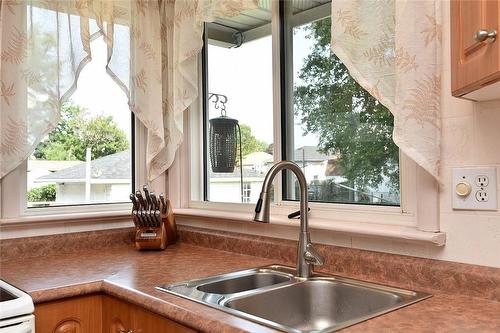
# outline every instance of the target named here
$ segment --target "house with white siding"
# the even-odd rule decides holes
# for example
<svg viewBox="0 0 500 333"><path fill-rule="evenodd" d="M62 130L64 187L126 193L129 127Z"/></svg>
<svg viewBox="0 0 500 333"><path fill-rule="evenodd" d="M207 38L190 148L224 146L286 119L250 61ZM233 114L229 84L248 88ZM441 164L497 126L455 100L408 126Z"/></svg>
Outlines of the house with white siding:
<svg viewBox="0 0 500 333"><path fill-rule="evenodd" d="M36 184L56 184L56 197L55 204L64 204L104 202L126 202L132 189L131 182L131 169L130 150L126 150L121 152L113 154L90 161L90 167L91 173L89 178L85 177L87 168L86 162L81 162L76 165L39 177L33 181ZM85 186L90 184L88 194Z"/></svg>

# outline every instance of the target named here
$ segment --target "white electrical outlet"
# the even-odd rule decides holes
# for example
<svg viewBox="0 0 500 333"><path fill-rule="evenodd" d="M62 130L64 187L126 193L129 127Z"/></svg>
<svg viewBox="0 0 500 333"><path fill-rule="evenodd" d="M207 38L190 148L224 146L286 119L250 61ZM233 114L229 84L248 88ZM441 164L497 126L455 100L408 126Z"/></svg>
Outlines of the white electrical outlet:
<svg viewBox="0 0 500 333"><path fill-rule="evenodd" d="M479 168L453 168L452 184L453 206L454 209L470 210L497 210L497 191L496 168L492 167L483 167Z"/></svg>

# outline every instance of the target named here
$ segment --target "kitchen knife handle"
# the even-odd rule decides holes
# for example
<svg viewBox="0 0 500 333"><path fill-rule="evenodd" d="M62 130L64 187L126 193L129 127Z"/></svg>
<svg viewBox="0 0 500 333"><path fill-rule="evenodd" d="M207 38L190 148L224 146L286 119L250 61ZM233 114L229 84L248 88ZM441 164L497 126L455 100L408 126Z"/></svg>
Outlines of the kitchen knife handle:
<svg viewBox="0 0 500 333"><path fill-rule="evenodd" d="M139 204L137 200L137 199L133 193L131 193L129 197L133 204L133 210L138 210L139 208Z"/></svg>
<svg viewBox="0 0 500 333"><path fill-rule="evenodd" d="M145 202L141 192L139 190L137 191L136 192L136 196L138 200L140 205L140 209L147 209L147 207L146 202Z"/></svg>
<svg viewBox="0 0 500 333"><path fill-rule="evenodd" d="M142 213L143 211L144 210L139 210L137 211L136 212L137 219L138 221L138 226L141 227L145 227L146 224Z"/></svg>
<svg viewBox="0 0 500 333"><path fill-rule="evenodd" d="M147 205L146 209L151 209L151 205L152 205L150 196L148 187L147 185L143 185L143 189L146 201L148 206Z"/></svg>
<svg viewBox="0 0 500 333"><path fill-rule="evenodd" d="M155 210L154 212L156 224L157 227L160 227L161 225L161 215L159 210Z"/></svg>
<svg viewBox="0 0 500 333"><path fill-rule="evenodd" d="M138 226L140 225L140 223L138 215L138 212L135 208L132 212L132 214L134 222L135 225Z"/></svg>
<svg viewBox="0 0 500 333"><path fill-rule="evenodd" d="M158 210L159 208L159 203L157 198L155 194L155 192L151 192L150 194L150 198L152 203L152 209L154 210Z"/></svg>
<svg viewBox="0 0 500 333"><path fill-rule="evenodd" d="M167 212L167 206L165 198L163 193L160 193L159 197L162 205L162 214L166 214Z"/></svg>
<svg viewBox="0 0 500 333"><path fill-rule="evenodd" d="M149 221L148 211L146 210L141 210L141 215L144 223L143 227L150 227L150 219Z"/></svg>

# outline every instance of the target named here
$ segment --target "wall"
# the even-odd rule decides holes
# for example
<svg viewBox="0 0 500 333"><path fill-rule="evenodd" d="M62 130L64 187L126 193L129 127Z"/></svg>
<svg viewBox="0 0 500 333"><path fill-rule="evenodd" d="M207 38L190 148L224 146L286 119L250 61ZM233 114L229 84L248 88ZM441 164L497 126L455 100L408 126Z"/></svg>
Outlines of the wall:
<svg viewBox="0 0 500 333"><path fill-rule="evenodd" d="M215 202L228 202L241 203L241 194L240 179L236 179L228 181L222 178L223 179L212 178L210 181L210 194L209 192L210 201ZM257 202L261 190L264 177L261 179L257 179L253 178L250 180L244 180L244 184L250 184L250 202Z"/></svg>
<svg viewBox="0 0 500 333"><path fill-rule="evenodd" d="M91 184L90 202L102 202L111 201L113 202L128 201L128 194L131 188L130 182L128 183L121 183ZM58 183L56 186L56 203L68 204L85 202L85 183L70 183Z"/></svg>
<svg viewBox="0 0 500 333"><path fill-rule="evenodd" d="M451 260L495 266L500 267L500 212L453 211L451 207L452 196L451 173L453 167L495 165L500 176L500 101L477 103L466 101L451 97L450 50L449 2L445 2L443 8L443 38L443 63L442 136L442 162L441 166L442 184L440 198L441 216L441 229L447 233L447 245L442 251L430 251L429 256ZM500 177L497 177L497 189L500 189Z"/></svg>

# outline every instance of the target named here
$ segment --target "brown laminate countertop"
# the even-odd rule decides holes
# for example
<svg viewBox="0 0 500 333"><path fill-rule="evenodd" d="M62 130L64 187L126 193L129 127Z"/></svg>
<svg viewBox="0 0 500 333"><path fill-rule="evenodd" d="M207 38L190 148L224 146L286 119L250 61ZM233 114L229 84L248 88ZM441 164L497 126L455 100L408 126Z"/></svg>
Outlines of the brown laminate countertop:
<svg viewBox="0 0 500 333"><path fill-rule="evenodd" d="M276 260L229 252L183 243L179 243L161 252L139 252L131 247L124 246L105 250L88 250L61 255L53 255L4 261L0 263L0 277L10 283L30 293L36 303L73 296L95 293L105 293L136 304L185 325L204 332L277 332L272 329L226 313L222 311L156 290L155 286L167 284L265 265L280 263ZM428 289L420 291L431 292L435 296L424 301L347 328L342 332L500 332L500 302L488 299L442 292Z"/></svg>

